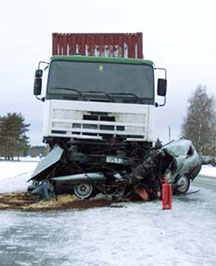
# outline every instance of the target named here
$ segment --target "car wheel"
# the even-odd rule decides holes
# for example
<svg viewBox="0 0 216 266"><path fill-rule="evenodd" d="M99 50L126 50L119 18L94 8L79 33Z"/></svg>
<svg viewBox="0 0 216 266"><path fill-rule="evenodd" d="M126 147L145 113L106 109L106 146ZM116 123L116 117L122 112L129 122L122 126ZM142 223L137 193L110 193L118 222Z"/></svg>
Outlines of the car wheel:
<svg viewBox="0 0 216 266"><path fill-rule="evenodd" d="M93 185L91 184L81 183L83 184L78 184L74 186L74 193L78 198L82 199L86 199L90 197L93 193Z"/></svg>
<svg viewBox="0 0 216 266"><path fill-rule="evenodd" d="M176 192L182 194L187 192L190 186L190 182L189 178L185 177L187 176L184 176L180 177L180 178L176 184L176 189L175 187Z"/></svg>

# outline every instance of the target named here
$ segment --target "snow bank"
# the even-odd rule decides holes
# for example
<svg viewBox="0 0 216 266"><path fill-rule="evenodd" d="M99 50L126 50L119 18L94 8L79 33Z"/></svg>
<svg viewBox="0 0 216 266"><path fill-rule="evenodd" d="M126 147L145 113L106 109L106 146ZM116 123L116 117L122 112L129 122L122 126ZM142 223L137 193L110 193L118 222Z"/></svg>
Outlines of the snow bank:
<svg viewBox="0 0 216 266"><path fill-rule="evenodd" d="M0 193L6 193L17 192L26 191L27 188L29 184L25 182L31 177L31 175L32 171L36 168L37 162L28 162L8 161L0 161Z"/></svg>
<svg viewBox="0 0 216 266"><path fill-rule="evenodd" d="M19 175L28 173L34 170L36 166L37 163L35 162L27 162L9 161L4 161L0 162L0 180L12 178Z"/></svg>
<svg viewBox="0 0 216 266"><path fill-rule="evenodd" d="M203 165L201 171L200 170L200 175L202 175L214 177L216 178L216 167L214 167L210 165Z"/></svg>

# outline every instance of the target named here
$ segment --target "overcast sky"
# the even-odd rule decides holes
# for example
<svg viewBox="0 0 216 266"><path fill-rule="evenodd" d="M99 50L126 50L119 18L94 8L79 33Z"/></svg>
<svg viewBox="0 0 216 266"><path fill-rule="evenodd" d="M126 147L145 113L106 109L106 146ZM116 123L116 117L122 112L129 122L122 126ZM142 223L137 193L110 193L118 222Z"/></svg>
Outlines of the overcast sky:
<svg viewBox="0 0 216 266"><path fill-rule="evenodd" d="M42 131L43 103L35 99L32 92L33 88L34 71L37 67L38 61L43 60L48 61L51 55L51 42L52 32L66 33L93 32L143 32L143 49L145 58L153 61L157 67L165 67L168 72L168 93L166 107L158 108L156 113L157 135L164 143L168 141L168 129L170 125L172 138L179 138L181 125L186 114L187 101L198 84L206 85L208 94L215 96L216 92L216 5L214 0L183 0L179 1L175 0L111 0L107 1L99 0L84 1L50 0L18 0L1 1L0 18L0 56L1 60L0 75L0 89L1 95L0 116L5 115L9 112L20 112L31 126L28 135L33 146L42 144Z"/></svg>

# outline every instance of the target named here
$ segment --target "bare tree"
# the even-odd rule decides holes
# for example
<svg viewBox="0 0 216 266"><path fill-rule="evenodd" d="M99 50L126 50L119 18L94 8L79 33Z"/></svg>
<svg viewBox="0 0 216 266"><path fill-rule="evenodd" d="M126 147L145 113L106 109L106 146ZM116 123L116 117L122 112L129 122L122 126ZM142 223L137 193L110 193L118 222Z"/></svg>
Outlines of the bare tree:
<svg viewBox="0 0 216 266"><path fill-rule="evenodd" d="M182 127L182 135L186 138L192 140L194 144L198 151L202 154L207 154L212 155L215 153L216 129L216 122L215 99L212 97L208 97L206 90L206 86L198 85L195 91L189 99L188 102L189 104L186 117L185 118Z"/></svg>

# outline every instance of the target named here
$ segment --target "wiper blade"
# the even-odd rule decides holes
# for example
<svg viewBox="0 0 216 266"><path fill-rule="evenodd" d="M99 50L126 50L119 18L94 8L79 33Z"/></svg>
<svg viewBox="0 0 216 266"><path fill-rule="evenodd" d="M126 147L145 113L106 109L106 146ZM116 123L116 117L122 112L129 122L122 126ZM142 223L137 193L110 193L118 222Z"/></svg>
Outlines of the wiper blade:
<svg viewBox="0 0 216 266"><path fill-rule="evenodd" d="M76 88L64 87L53 87L50 89L59 89L73 91L77 93L78 93L78 95L84 99L86 97L82 94L89 93L95 93L95 94L99 93L103 93L107 98L113 102L114 102L114 100L112 96L109 96L111 95L103 91L83 91L81 92L80 90Z"/></svg>
<svg viewBox="0 0 216 266"><path fill-rule="evenodd" d="M83 95L79 90L75 88L65 87L53 87L50 89L56 89L65 90L74 91L79 94L79 96L83 97Z"/></svg>
<svg viewBox="0 0 216 266"><path fill-rule="evenodd" d="M140 99L136 94L132 93L111 93L111 95L114 95L119 96L117 95L124 96L132 96L138 101L142 103L143 102L141 97Z"/></svg>
<svg viewBox="0 0 216 266"><path fill-rule="evenodd" d="M103 91L83 91L83 93L95 93L95 94L99 93L103 93L107 98L113 102L114 102L114 99L110 94Z"/></svg>

